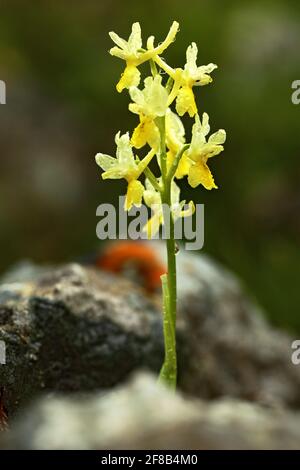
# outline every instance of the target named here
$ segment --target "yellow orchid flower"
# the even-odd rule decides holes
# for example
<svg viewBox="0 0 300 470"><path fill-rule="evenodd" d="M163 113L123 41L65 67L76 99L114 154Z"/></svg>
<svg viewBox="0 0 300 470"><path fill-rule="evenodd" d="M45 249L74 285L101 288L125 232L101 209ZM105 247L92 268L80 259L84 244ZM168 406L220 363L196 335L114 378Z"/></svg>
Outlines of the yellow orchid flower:
<svg viewBox="0 0 300 470"><path fill-rule="evenodd" d="M116 146L117 144L116 158L100 153L97 154L95 158L97 163L105 172L101 174L103 179L119 179L123 178L127 180L128 184L127 193L125 203L125 209L130 210L133 205L139 206L141 205L144 188L143 184L138 179L148 165L155 153L153 149L140 161L136 161L132 149L130 142L129 133L121 135L119 131L115 138Z"/></svg>
<svg viewBox="0 0 300 470"><path fill-rule="evenodd" d="M188 182L193 188L201 184L207 189L210 190L217 187L214 182L213 177L207 164L208 159L221 153L224 149L223 144L226 139L226 132L222 129L211 135L207 141L206 137L210 130L209 121L209 117L207 113L203 113L202 122L201 121L198 114L195 117L195 123L192 129L192 138L190 147L185 153L191 164L188 173Z"/></svg>
<svg viewBox="0 0 300 470"><path fill-rule="evenodd" d="M197 113L197 108L193 91L193 86L203 86L212 82L212 79L209 74L218 67L212 63L202 66L197 66L196 60L197 62L198 49L196 44L192 43L187 49L186 54L186 62L184 69L180 68L174 69L168 65L159 57L155 57L156 63L168 73L174 81L174 86L169 96L168 105L170 106L176 97L176 110L179 116L183 116L186 112L192 117Z"/></svg>
<svg viewBox="0 0 300 470"><path fill-rule="evenodd" d="M168 108L166 115L166 144L168 148L167 157L167 165L168 171L172 164L175 157L185 143L185 130L182 122L180 118L173 112ZM175 177L179 179L187 175L189 170L190 164L185 152L181 158L175 174Z"/></svg>
<svg viewBox="0 0 300 470"><path fill-rule="evenodd" d="M156 117L166 115L168 96L167 90L161 84L162 79L160 75L156 75L155 77L147 77L144 82L144 89L141 90L136 87L130 87L129 92L131 98L133 102L129 104L129 109L130 111L139 115L140 121L139 125L134 130L131 141L133 146L137 148L141 148L147 143L153 148L158 148L160 141L159 131L154 121Z"/></svg>
<svg viewBox="0 0 300 470"><path fill-rule="evenodd" d="M152 185L147 178L145 181L145 186L146 188L143 194L144 200L148 207L150 207L153 213L152 217L148 221L146 225L144 226L143 231L147 233L148 238L152 238L158 231L160 227L163 223L163 208L161 200L161 196L159 192L154 189ZM174 222L180 217L184 217L191 216L195 210L194 204L191 200L188 205L188 209L182 209L185 205L186 201L185 200L180 202L180 189L174 181L172 181L171 188L171 205L170 209L173 217ZM161 178L159 178L157 182L161 183Z"/></svg>
<svg viewBox="0 0 300 470"><path fill-rule="evenodd" d="M153 36L148 39L147 44L153 46L146 50L142 48L141 26L138 22L132 24L132 31L127 41L121 38L114 32L110 32L109 34L116 46L110 49L110 54L126 61L126 67L116 87L118 92L122 92L124 88L129 88L132 86L138 86L140 81L140 73L137 67L141 64L147 61L153 57L162 53L174 40L180 25L175 21L174 21L165 40L155 48L153 44L154 40Z"/></svg>
<svg viewBox="0 0 300 470"><path fill-rule="evenodd" d="M176 101L176 109L179 115L183 116L187 111L191 118L197 113L197 107L195 101L193 90L192 91L193 86L203 86L210 83L212 79L209 74L218 66L210 62L210 64L198 67L196 63L197 59L198 49L196 44L192 43L187 49L186 54L186 63L182 72L177 74L181 87L179 90Z"/></svg>

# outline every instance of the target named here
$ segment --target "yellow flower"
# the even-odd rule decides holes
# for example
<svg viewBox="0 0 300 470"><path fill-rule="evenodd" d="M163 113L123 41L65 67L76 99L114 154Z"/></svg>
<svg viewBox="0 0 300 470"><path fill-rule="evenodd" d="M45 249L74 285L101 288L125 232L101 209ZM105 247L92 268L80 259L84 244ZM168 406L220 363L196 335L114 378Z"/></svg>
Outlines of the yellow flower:
<svg viewBox="0 0 300 470"><path fill-rule="evenodd" d="M180 150L185 143L185 130L181 120L175 113L168 109L166 115L166 144L168 148L167 157L167 165L168 169L169 169L176 155ZM175 174L175 178L181 178L188 174L190 164L185 152L181 158Z"/></svg>
<svg viewBox="0 0 300 470"><path fill-rule="evenodd" d="M192 43L187 49L186 54L186 62L184 69L178 68L174 70L168 66L159 58L156 62L168 72L174 80L174 86L169 97L169 105L176 98L176 107L177 113L181 116L187 112L192 118L197 112L197 108L193 91L193 86L202 86L208 84L212 81L210 74L218 66L212 63L202 66L198 66L196 65L198 51L196 43Z"/></svg>
<svg viewBox="0 0 300 470"><path fill-rule="evenodd" d="M133 103L129 103L129 110L139 115L140 123L135 129L133 133L131 142L134 147L139 148L143 147L147 143L153 148L158 148L160 141L159 131L154 121L156 117L165 115L167 109L168 93L161 83L161 76L157 74L154 78L151 77L147 77L144 82L144 89L141 90L136 87L130 87L129 92Z"/></svg>
<svg viewBox="0 0 300 470"><path fill-rule="evenodd" d="M146 189L143 194L144 202L150 207L153 214L144 227L143 231L147 233L148 238L152 238L159 230L160 226L164 222L163 213L163 208L160 193L154 189L151 183L146 179L145 183ZM184 217L191 216L194 212L195 209L193 201L189 201L188 208L184 210L183 208L186 202L185 200L180 202L180 189L174 181L172 181L171 188L171 205L170 209L173 217L174 222L180 217ZM161 183L161 177L157 180Z"/></svg>
<svg viewBox="0 0 300 470"><path fill-rule="evenodd" d="M152 149L141 161L136 161L131 147L129 135L128 133L120 135L120 132L116 135L115 140L117 147L116 158L100 153L97 154L95 158L97 164L105 171L102 175L102 179L119 179L123 178L127 180L128 184L127 193L125 203L125 209L129 210L133 205L140 206L141 204L144 187L142 183L138 179L148 165L155 153Z"/></svg>
<svg viewBox="0 0 300 470"><path fill-rule="evenodd" d="M148 40L148 44L153 46L146 50L142 48L141 28L139 23L137 22L132 25L132 31L127 41L119 37L115 32L110 32L109 34L111 38L117 46L110 49L110 54L126 61L126 67L117 85L117 91L121 93L124 88L129 88L132 86L138 86L140 81L140 73L137 67L142 63L147 61L153 57L162 53L174 40L180 25L175 21L174 21L165 40L155 48L153 45L154 38L150 37Z"/></svg>
<svg viewBox="0 0 300 470"><path fill-rule="evenodd" d="M209 190L217 187L214 182L213 177L207 164L207 160L223 151L224 148L222 144L226 141L226 132L222 129L211 135L207 141L206 137L210 130L209 121L209 117L207 113L204 113L202 119L202 123L197 113L195 120L192 130L192 138L190 147L185 153L191 164L189 169L188 178L188 182L193 188L201 184L207 189Z"/></svg>
<svg viewBox="0 0 300 470"><path fill-rule="evenodd" d="M146 116L140 115L140 122L138 126L134 129L133 134L131 139L132 145L136 148L140 148L148 143L151 148L158 148L160 140L159 132L157 127L152 119Z"/></svg>

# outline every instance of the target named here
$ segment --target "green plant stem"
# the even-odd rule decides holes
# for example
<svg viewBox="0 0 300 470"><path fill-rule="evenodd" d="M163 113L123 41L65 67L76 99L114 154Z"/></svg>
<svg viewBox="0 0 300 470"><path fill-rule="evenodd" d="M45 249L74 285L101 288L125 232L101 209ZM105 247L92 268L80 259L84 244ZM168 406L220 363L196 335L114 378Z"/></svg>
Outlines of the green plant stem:
<svg viewBox="0 0 300 470"><path fill-rule="evenodd" d="M167 383L172 389L176 390L177 374L176 342L175 333L169 310L169 296L168 277L165 273L165 275L161 276L162 283L163 301L163 326L165 345L165 359L159 375L159 380L164 383Z"/></svg>
<svg viewBox="0 0 300 470"><path fill-rule="evenodd" d="M169 95L173 87L174 83L174 81L172 77L170 75L166 84L166 89L168 93Z"/></svg>
<svg viewBox="0 0 300 470"><path fill-rule="evenodd" d="M156 64L153 59L151 59L149 60L151 72L154 78L158 73L158 72Z"/></svg>
<svg viewBox="0 0 300 470"><path fill-rule="evenodd" d="M177 303L176 258L176 247L174 235L174 222L171 210L171 180L166 179L161 197L163 208L164 226L169 228L169 233L166 232L167 258L167 262L168 270L165 282L167 286L164 286L164 281L162 278L163 290L163 303L164 307L163 311L165 352L165 358L161 373L160 378L172 388L175 389L177 381L177 365L176 342L176 315Z"/></svg>
<svg viewBox="0 0 300 470"><path fill-rule="evenodd" d="M159 184L156 177L155 176L152 172L147 166L144 171L145 176L146 176L151 183L154 188L161 193L163 190L163 189Z"/></svg>
<svg viewBox="0 0 300 470"><path fill-rule="evenodd" d="M168 271L166 277L162 276L163 296L163 301L165 358L160 375L160 379L166 383L175 390L177 381L177 366L176 343L176 319L177 297L176 274L176 247L174 233L174 222L171 208L172 204L171 197L171 190L172 178L167 172L166 150L165 129L165 117L157 118L157 123L160 133L160 162L163 185L163 190L161 193L161 199L163 207L163 214L166 237L167 251L167 259Z"/></svg>
<svg viewBox="0 0 300 470"><path fill-rule="evenodd" d="M169 232L166 237L167 253L168 275L169 301L170 306L169 307L171 317L175 330L176 324L177 284L176 277L176 246L174 234L174 222L171 209L171 180L167 179L162 197L162 201L164 205L164 209L170 208L166 211L165 209L164 218L165 227L169 227Z"/></svg>

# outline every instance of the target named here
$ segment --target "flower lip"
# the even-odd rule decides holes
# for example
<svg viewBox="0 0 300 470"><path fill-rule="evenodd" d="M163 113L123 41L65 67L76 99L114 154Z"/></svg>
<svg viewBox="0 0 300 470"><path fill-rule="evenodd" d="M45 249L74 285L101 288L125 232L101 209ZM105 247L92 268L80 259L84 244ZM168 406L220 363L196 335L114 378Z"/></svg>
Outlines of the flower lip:
<svg viewBox="0 0 300 470"><path fill-rule="evenodd" d="M190 147L185 153L191 164L188 173L188 181L191 186L195 187L201 184L207 189L217 188L210 170L207 164L208 159L221 153L224 148L222 144L226 141L226 132L222 128L213 134L207 139L210 129L208 113L203 113L202 122L198 114L195 117L195 122L192 129L192 138Z"/></svg>

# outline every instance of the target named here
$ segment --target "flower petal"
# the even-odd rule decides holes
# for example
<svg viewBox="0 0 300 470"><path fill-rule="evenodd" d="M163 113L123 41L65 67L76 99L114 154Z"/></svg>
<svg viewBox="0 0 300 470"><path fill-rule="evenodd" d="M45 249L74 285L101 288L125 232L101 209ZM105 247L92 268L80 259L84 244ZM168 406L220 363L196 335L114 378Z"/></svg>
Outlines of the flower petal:
<svg viewBox="0 0 300 470"><path fill-rule="evenodd" d="M209 119L209 117L207 113L205 111L202 116L201 131L205 137L206 136L207 136L210 130Z"/></svg>
<svg viewBox="0 0 300 470"><path fill-rule="evenodd" d="M167 48L175 39L177 33L179 29L179 23L175 21L174 20L169 31L164 41L161 42L156 48L152 49L154 39L153 37L153 41L151 36L148 40L148 42L149 49L144 55L144 60L147 60L153 56L162 54Z"/></svg>
<svg viewBox="0 0 300 470"><path fill-rule="evenodd" d="M121 136L119 131L115 136L115 140L117 147L117 153L116 151L118 161L120 165L127 166L129 170L130 169L131 169L135 166L135 162L131 144L130 143L129 133L128 132L122 135Z"/></svg>
<svg viewBox="0 0 300 470"><path fill-rule="evenodd" d="M132 31L128 40L128 48L131 52L136 53L142 46L141 29L139 21L132 24Z"/></svg>
<svg viewBox="0 0 300 470"><path fill-rule="evenodd" d="M185 200L182 201L172 206L172 212L174 220L175 221L180 217L187 217L192 215L195 211L195 206L193 202L194 201L190 201L188 205L187 205ZM187 207L188 208L184 209L183 209L186 205Z"/></svg>
<svg viewBox="0 0 300 470"><path fill-rule="evenodd" d="M98 166L99 166L105 171L109 170L115 166L116 166L117 162L117 159L112 157L111 156L100 153L98 153L95 157L96 162Z"/></svg>
<svg viewBox="0 0 300 470"><path fill-rule="evenodd" d="M188 175L191 164L191 162L185 152L181 158L178 165L175 175L176 178L179 179L183 178L184 176Z"/></svg>
<svg viewBox="0 0 300 470"><path fill-rule="evenodd" d="M218 66L217 65L213 63L209 63L208 65L204 65L199 67L198 68L199 73L204 74L209 74L214 70L218 68Z"/></svg>
<svg viewBox="0 0 300 470"><path fill-rule="evenodd" d="M135 148L139 148L143 147L147 142L151 148L158 149L160 142L160 136L159 131L153 120L148 118L142 118L139 125L135 128L131 140L132 144Z"/></svg>
<svg viewBox="0 0 300 470"><path fill-rule="evenodd" d="M153 49L154 47L154 43L155 37L152 35L148 37L147 42L147 49Z"/></svg>
<svg viewBox="0 0 300 470"><path fill-rule="evenodd" d="M125 177L127 173L127 168L119 164L118 159L114 158L110 156L99 153L95 156L96 162L104 171L104 173L102 173L102 179L119 179Z"/></svg>
<svg viewBox="0 0 300 470"><path fill-rule="evenodd" d="M179 90L176 101L176 109L179 116L183 116L187 111L191 118L192 117L197 113L197 107L195 101L194 95L191 87L185 85Z"/></svg>
<svg viewBox="0 0 300 470"><path fill-rule="evenodd" d="M117 46L122 49L126 49L127 47L127 41L123 39L114 32L109 32L109 35L110 37Z"/></svg>
<svg viewBox="0 0 300 470"><path fill-rule="evenodd" d="M213 80L210 74L214 69L218 68L216 64L210 63L210 64L203 66L198 67L193 77L196 82L195 85L199 86L203 86L208 84L212 82Z"/></svg>
<svg viewBox="0 0 300 470"><path fill-rule="evenodd" d="M193 215L195 211L195 206L193 201L190 201L188 204L188 208L186 209L181 210L180 215L180 217L187 217ZM184 203L181 207L183 207L185 204L185 200Z"/></svg>
<svg viewBox="0 0 300 470"><path fill-rule="evenodd" d="M140 90L135 87L131 88L129 91L131 98L136 104L132 103L129 105L129 109L133 112L154 118L158 116L164 116L166 112L167 108L168 94L166 90L161 83L161 75L157 75L154 77L147 77L144 82L144 89Z"/></svg>
<svg viewBox="0 0 300 470"><path fill-rule="evenodd" d="M159 193L152 187L151 183L147 180L146 180L145 184L147 189L144 191L143 196L145 202L148 207L152 209L153 212L161 212L162 214L161 198Z"/></svg>
<svg viewBox="0 0 300 470"><path fill-rule="evenodd" d="M196 114L195 119L195 123L193 124L192 131L192 135L191 144L189 148L186 153L190 159L191 158L193 160L197 159L203 145L206 144L206 140L205 136L206 134L209 130L209 125L207 129L208 122L204 123L206 118L204 118L205 114L208 118L209 117L204 112L203 118L204 126L202 126L202 124L198 114Z"/></svg>
<svg viewBox="0 0 300 470"><path fill-rule="evenodd" d="M203 147L203 153L202 151L203 158L207 160L209 158L219 155L224 149L225 148L221 145L219 145L208 143Z"/></svg>
<svg viewBox="0 0 300 470"><path fill-rule="evenodd" d="M176 154L179 149L185 142L185 130L182 122L178 115L173 112L168 108L166 115L166 139L167 147Z"/></svg>
<svg viewBox="0 0 300 470"><path fill-rule="evenodd" d="M159 55L175 40L175 37L179 29L179 23L175 21L173 21L173 22L165 40L156 48L156 54Z"/></svg>
<svg viewBox="0 0 300 470"><path fill-rule="evenodd" d="M206 189L210 190L217 187L214 182L213 176L212 175L206 163L200 162L198 162L190 167L188 178L188 183L189 181L190 186L194 188L200 184L202 184Z"/></svg>
<svg viewBox="0 0 300 470"><path fill-rule="evenodd" d="M125 88L136 87L139 85L140 81L140 73L136 66L131 64L128 64L125 69L121 76L120 80L116 86L116 88L119 93L122 92Z"/></svg>
<svg viewBox="0 0 300 470"><path fill-rule="evenodd" d="M126 52L118 47L114 47L110 49L109 52L111 55L122 59L125 60L127 59L128 55Z"/></svg>
<svg viewBox="0 0 300 470"><path fill-rule="evenodd" d="M143 184L139 181L137 180L133 180L128 183L127 193L125 201L125 210L130 210L133 205L139 206L141 205L144 188Z"/></svg>
<svg viewBox="0 0 300 470"><path fill-rule="evenodd" d="M221 129L219 130L210 136L208 142L212 144L221 145L226 141L226 131L223 129Z"/></svg>
<svg viewBox="0 0 300 470"><path fill-rule="evenodd" d="M102 178L103 179L117 179L126 178L127 176L127 168L118 164L115 165L115 166L108 170L101 174Z"/></svg>
<svg viewBox="0 0 300 470"><path fill-rule="evenodd" d="M197 65L196 65L198 50L197 46L195 42L194 42L187 48L186 55L186 61L185 70L188 70L192 75L197 69Z"/></svg>
<svg viewBox="0 0 300 470"><path fill-rule="evenodd" d="M173 162L176 155L176 152L174 152L170 150L167 153L167 168L168 172L170 168L171 167Z"/></svg>
<svg viewBox="0 0 300 470"><path fill-rule="evenodd" d="M145 157L137 164L136 177L138 178L144 171L149 164L151 160L155 154L155 150L153 149L151 149Z"/></svg>
<svg viewBox="0 0 300 470"><path fill-rule="evenodd" d="M152 77L147 77L145 80L145 87L144 91L145 101L148 105L149 109L148 115L149 114L156 117L159 116L163 116L166 114L168 97L168 93L166 89L162 86L161 81L162 79L160 75L156 75L152 80Z"/></svg>
<svg viewBox="0 0 300 470"><path fill-rule="evenodd" d="M132 146L138 149L141 148L147 144L147 133L145 129L146 123L145 125L145 121L139 123L137 127L134 130L131 139Z"/></svg>
<svg viewBox="0 0 300 470"><path fill-rule="evenodd" d="M145 106L145 99L143 91L136 87L131 87L129 90L129 94L132 100L137 106L136 110L138 107L142 107ZM129 106L130 111L130 105L134 105L133 104L132 102ZM140 111L137 112L137 113L138 114ZM135 112L137 111L132 111Z"/></svg>

